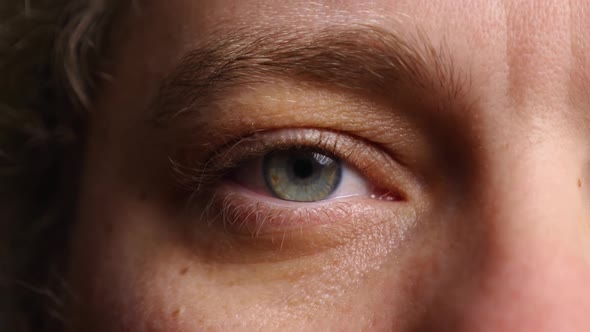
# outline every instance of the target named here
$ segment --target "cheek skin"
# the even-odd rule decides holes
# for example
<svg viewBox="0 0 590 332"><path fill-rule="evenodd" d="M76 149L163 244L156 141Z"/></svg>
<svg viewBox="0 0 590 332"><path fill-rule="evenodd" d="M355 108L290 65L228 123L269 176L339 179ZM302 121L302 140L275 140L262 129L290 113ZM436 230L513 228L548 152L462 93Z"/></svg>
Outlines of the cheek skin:
<svg viewBox="0 0 590 332"><path fill-rule="evenodd" d="M285 329L290 330L326 328L348 329L354 326L359 328L405 321L401 316L406 311L405 304L412 303L408 282L417 280L406 276L425 274L416 270L425 269L426 264L415 264L422 259L415 252L411 258L398 255L400 263L384 265L385 257L392 258L391 228L384 225L367 236L356 238L354 242L331 251L285 262L249 264L227 264L208 259L206 253L188 249L183 238L167 227L161 227L161 220L172 220L171 215L164 215L138 199L116 196L110 205L100 207L105 213L98 218L92 215L82 215L84 221L75 232L73 247L80 248L72 258L74 289L81 289L80 298L85 300L74 306L75 317L79 317L78 327L98 326L97 330L146 330L189 331L207 328L218 330ZM402 273L398 270L405 260L412 261L416 268ZM394 313L400 317L390 317ZM388 290L385 294L380 289Z"/></svg>
<svg viewBox="0 0 590 332"><path fill-rule="evenodd" d="M212 235L207 230L201 235L185 236L203 229L182 225L177 204L171 204L169 196L152 174L163 171L140 166L153 164L144 160L124 171L112 166L124 163L128 154L123 151L132 148L119 144L109 150L118 152L108 156L93 151L103 151L104 139L95 139L89 148L85 182L81 193L79 222L72 235L69 279L77 293L72 304L73 330L119 331L132 330L165 331L236 330L286 330L317 329L356 330L379 326L385 328L394 323L401 327L413 325L420 311L407 303L421 303L430 291L427 281L432 274L437 236L428 241L428 232L417 232L422 240L413 238L413 232L399 228L401 223L385 214L374 220L352 220L361 226L335 247L319 250L311 249L302 257L291 257L276 244L274 249L278 258L252 261L222 259L214 253L225 245L220 241L199 241ZM417 224L418 214L404 224ZM271 253L273 249L267 246L263 251ZM237 250L229 248L223 252L231 253Z"/></svg>

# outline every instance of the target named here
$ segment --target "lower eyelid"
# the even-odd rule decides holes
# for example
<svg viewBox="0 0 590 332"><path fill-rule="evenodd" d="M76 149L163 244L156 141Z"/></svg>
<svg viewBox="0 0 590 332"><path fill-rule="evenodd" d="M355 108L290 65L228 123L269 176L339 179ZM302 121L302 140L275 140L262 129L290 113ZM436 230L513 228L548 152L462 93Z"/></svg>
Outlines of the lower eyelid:
<svg viewBox="0 0 590 332"><path fill-rule="evenodd" d="M266 196L252 191L235 182L229 181L219 186L201 217L214 227L220 227L232 233L255 237L277 233L282 233L291 229L300 231L309 230L316 226L328 224L336 224L340 227L342 223L349 222L359 215L363 215L369 218L380 210L391 209L391 202L381 201L368 197L348 197L309 203L292 202Z"/></svg>
<svg viewBox="0 0 590 332"><path fill-rule="evenodd" d="M277 231L283 231L289 228L298 228L303 225L310 226L328 223L332 220L340 219L349 214L347 210L348 202L337 202L333 200L309 203L292 202L270 197L253 192L237 183L228 182L220 186L209 204L210 212L206 213L206 219L211 223L222 223L224 227L231 226L232 231L249 234L271 233ZM211 216L215 216L212 221Z"/></svg>
<svg viewBox="0 0 590 332"><path fill-rule="evenodd" d="M195 245L208 252L208 259L217 262L240 264L249 263L269 263L297 259L354 244L358 239L370 237L376 230L394 240L396 245L408 237L416 224L417 215L414 207L404 202L397 204L364 198L344 199L304 205L292 202L270 203L256 201L260 196L253 197L250 193L243 192L229 184L220 187L208 205L208 209L195 211L201 214L201 228L193 236ZM193 233L191 225L187 234ZM194 214L192 218L199 216Z"/></svg>

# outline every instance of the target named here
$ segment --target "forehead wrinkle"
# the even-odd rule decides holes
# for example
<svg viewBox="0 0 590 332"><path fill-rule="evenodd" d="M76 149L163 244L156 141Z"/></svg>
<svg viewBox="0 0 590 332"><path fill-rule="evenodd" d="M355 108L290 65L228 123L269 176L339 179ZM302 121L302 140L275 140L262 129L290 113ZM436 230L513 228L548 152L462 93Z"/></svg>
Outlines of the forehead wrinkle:
<svg viewBox="0 0 590 332"><path fill-rule="evenodd" d="M249 84L264 83L275 77L302 80L306 82L326 84L333 87L388 96L397 88L410 86L425 89L443 91L447 98L454 99L462 92L463 84L452 63L450 54L444 46L436 47L429 42L426 34L418 34L416 40L409 41L394 32L367 25L359 25L354 27L334 26L318 31L290 29L228 30L212 34L212 40L185 55L180 64L162 84L155 105L156 119L161 120L171 116L175 117L192 109L199 109L214 101L230 89Z"/></svg>

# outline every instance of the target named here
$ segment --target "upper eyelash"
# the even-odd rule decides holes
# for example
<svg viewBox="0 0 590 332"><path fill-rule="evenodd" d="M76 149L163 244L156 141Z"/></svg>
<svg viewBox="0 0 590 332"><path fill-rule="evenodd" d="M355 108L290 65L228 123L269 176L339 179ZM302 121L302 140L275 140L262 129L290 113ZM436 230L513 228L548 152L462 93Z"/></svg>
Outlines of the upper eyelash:
<svg viewBox="0 0 590 332"><path fill-rule="evenodd" d="M265 132L258 132L248 136L239 138L217 150L203 162L195 162L190 159L190 153L179 158L170 158L176 180L182 188L198 191L222 178L226 173L240 165L247 160L262 156L272 151L284 149L308 147L325 150L336 157L346 160L351 159L354 149L350 144L361 144L353 142L351 138L346 138L341 134L313 129L289 129ZM280 136L280 132L297 131L302 134L308 134L305 138L294 138L286 139L283 135L283 141L272 141L265 136ZM341 140L347 140L349 152L342 148Z"/></svg>

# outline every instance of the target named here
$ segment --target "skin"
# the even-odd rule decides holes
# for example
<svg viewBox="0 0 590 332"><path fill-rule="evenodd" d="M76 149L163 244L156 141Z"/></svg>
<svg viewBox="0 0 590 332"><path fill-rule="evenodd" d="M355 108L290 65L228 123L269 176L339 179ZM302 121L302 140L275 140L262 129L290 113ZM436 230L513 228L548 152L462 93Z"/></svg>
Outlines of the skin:
<svg viewBox="0 0 590 332"><path fill-rule="evenodd" d="M139 11L126 15L112 44L112 79L105 83L89 116L87 144L79 198L79 221L72 230L68 277L75 295L71 308L71 329L105 331L299 330L368 331L586 331L590 327L590 209L588 192L590 107L588 76L590 72L590 5L583 1L418 1L414 0L332 1L206 1L172 0L144 3ZM228 92L214 108L186 120L189 130L175 123L160 128L151 124L147 109L157 94L158 82L167 77L185 54L222 27L298 27L314 31L332 25L369 24L414 40L418 34L445 51L459 76L466 78L460 105L435 112L437 96L415 89L396 103L325 86L315 88L296 79L275 78ZM290 129L318 128L361 137L388 158L365 174L368 182L379 182L404 194L405 200L392 202L356 197L313 204L341 212L321 214L310 222L303 217L287 218L297 226L272 229L253 235L230 225L229 231L215 222L208 224L197 194L195 214L182 214L190 195L177 188L169 158L176 146L213 143L217 137L242 134L246 130ZM247 193L241 198L269 202L272 198L223 181L210 184L212 191ZM207 162L207 153L197 151L190 156L197 162ZM359 168L373 155L349 162ZM272 201L276 208L292 208L291 203Z"/></svg>

